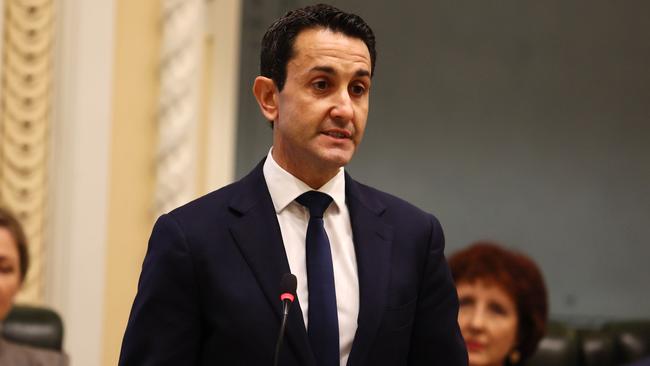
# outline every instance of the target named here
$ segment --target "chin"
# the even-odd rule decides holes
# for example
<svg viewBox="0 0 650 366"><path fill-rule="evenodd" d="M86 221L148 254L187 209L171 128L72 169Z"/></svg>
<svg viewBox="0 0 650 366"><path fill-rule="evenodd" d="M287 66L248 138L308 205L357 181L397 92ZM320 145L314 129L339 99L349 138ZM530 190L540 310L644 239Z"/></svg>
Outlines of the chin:
<svg viewBox="0 0 650 366"><path fill-rule="evenodd" d="M497 365L499 366L506 365L506 359L498 360L487 359L486 357L472 357L470 354L469 358L469 362L468 365L471 366L493 366Z"/></svg>
<svg viewBox="0 0 650 366"><path fill-rule="evenodd" d="M491 363L486 359L485 355L478 354L474 354L470 353L469 356L469 366L484 366L491 365Z"/></svg>
<svg viewBox="0 0 650 366"><path fill-rule="evenodd" d="M346 151L339 151L331 152L331 151L323 154L323 160L328 162L329 164L338 168L347 165L351 160L354 152Z"/></svg>

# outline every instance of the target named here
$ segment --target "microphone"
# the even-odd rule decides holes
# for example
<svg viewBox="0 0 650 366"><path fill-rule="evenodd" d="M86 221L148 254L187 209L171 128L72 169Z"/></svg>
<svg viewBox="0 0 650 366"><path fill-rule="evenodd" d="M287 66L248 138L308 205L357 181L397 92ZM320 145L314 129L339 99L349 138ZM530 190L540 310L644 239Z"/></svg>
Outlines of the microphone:
<svg viewBox="0 0 650 366"><path fill-rule="evenodd" d="M297 282L296 276L290 273L283 274L280 284L280 291L281 289L280 299L283 304L283 315L276 345L273 365L277 366L279 357L280 350L282 345L288 316L291 305L295 299L296 294Z"/></svg>

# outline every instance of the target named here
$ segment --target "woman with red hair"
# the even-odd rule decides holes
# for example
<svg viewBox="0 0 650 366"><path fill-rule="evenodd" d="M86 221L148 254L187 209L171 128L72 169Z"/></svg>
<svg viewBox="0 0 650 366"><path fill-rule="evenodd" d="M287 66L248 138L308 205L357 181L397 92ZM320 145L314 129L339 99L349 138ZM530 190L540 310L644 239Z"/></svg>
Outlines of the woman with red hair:
<svg viewBox="0 0 650 366"><path fill-rule="evenodd" d="M497 244L488 242L479 242L450 256L449 263L457 289L460 304L458 321L467 346L470 366L487 366L522 365L534 352L544 333L548 313L547 292L541 272L536 264L528 257L520 253L506 249Z"/></svg>

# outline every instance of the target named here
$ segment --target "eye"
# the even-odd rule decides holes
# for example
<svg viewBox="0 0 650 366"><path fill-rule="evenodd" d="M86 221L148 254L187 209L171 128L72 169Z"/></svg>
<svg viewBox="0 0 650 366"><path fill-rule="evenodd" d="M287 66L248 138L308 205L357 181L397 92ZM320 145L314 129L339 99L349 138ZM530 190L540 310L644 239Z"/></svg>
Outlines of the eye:
<svg viewBox="0 0 650 366"><path fill-rule="evenodd" d="M312 87L317 90L319 91L323 91L327 89L329 85L327 81L325 80L317 80L312 83Z"/></svg>
<svg viewBox="0 0 650 366"><path fill-rule="evenodd" d="M506 308L501 304L494 302L490 303L489 303L488 307L491 312L495 314L501 315L505 315L509 313L508 312Z"/></svg>
<svg viewBox="0 0 650 366"><path fill-rule="evenodd" d="M5 274L10 274L15 272L15 267L9 264L1 264L0 267L0 273Z"/></svg>
<svg viewBox="0 0 650 366"><path fill-rule="evenodd" d="M459 299L459 304L461 307L465 306L469 306L474 304L475 303L475 299L473 297L469 296L461 296Z"/></svg>
<svg viewBox="0 0 650 366"><path fill-rule="evenodd" d="M362 96L366 91L366 87L362 84L355 84L350 87L350 92L354 95L358 96Z"/></svg>

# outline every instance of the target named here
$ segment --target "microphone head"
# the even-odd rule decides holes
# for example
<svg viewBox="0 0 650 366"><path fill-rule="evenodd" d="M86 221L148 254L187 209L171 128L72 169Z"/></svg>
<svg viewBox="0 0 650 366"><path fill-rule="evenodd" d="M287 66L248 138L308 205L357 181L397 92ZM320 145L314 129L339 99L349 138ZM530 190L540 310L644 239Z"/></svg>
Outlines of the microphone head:
<svg viewBox="0 0 650 366"><path fill-rule="evenodd" d="M280 296L281 300L288 300L291 302L293 302L296 296L297 280L296 276L290 273L283 274L280 284L280 288L281 294Z"/></svg>

